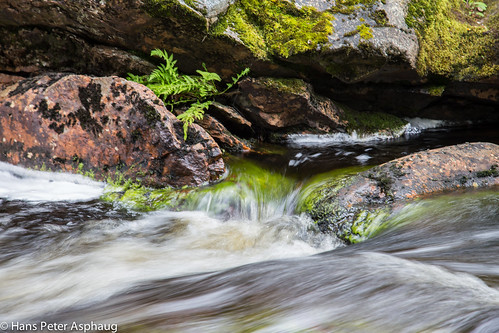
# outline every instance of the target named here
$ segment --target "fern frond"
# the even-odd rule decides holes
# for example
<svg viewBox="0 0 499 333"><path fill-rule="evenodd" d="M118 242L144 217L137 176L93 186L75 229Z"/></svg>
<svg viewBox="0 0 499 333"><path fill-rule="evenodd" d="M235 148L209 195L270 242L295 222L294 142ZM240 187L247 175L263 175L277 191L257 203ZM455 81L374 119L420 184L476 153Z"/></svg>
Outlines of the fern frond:
<svg viewBox="0 0 499 333"><path fill-rule="evenodd" d="M205 110L213 103L209 101L201 103L202 102L197 101L190 106L184 113L183 113L176 117L183 122L184 136L184 142L187 138L188 127L196 120L200 120L203 119Z"/></svg>
<svg viewBox="0 0 499 333"><path fill-rule="evenodd" d="M145 85L151 89L156 95L164 101L165 105L169 106L173 109L174 105L192 103L188 109L176 118L183 122L184 134L184 140L186 140L188 128L195 120L200 120L204 117L204 112L213 102L205 100L224 93L239 81L241 77L249 73L249 68L245 69L235 77L232 78L232 83L227 84L226 89L220 92L217 88L216 83L221 81L220 75L208 71L205 64L203 62L203 70L197 70L197 75L180 75L176 66L177 61L173 58L173 54L168 54L165 50L155 49L151 51L151 56L155 56L164 60L164 64L161 64L148 75L142 76L132 74L128 74L128 79Z"/></svg>
<svg viewBox="0 0 499 333"><path fill-rule="evenodd" d="M206 71L196 70L197 73L201 76L204 81L221 81L221 79L219 75L218 74Z"/></svg>

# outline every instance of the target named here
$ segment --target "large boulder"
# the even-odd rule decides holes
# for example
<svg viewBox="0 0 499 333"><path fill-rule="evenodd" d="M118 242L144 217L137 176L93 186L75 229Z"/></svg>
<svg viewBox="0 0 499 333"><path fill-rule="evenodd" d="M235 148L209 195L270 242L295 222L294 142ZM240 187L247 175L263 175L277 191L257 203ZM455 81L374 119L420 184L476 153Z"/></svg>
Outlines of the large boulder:
<svg viewBox="0 0 499 333"><path fill-rule="evenodd" d="M0 160L29 167L85 173L104 179L123 176L150 186L194 186L216 180L225 172L222 154L218 146L202 128L195 124L190 126L186 142L184 138L182 124L149 89L139 84L116 77L93 77L77 75L51 74L21 81L0 91Z"/></svg>
<svg viewBox="0 0 499 333"><path fill-rule="evenodd" d="M345 240L352 242L364 239L369 230L369 224L389 213L392 208L402 205L416 198L441 193L445 191L467 188L476 188L499 185L499 146L491 143L466 143L458 145L415 153L386 163L355 175L341 178L336 178L310 191L308 196L303 199L302 206L320 226L325 231L332 231Z"/></svg>

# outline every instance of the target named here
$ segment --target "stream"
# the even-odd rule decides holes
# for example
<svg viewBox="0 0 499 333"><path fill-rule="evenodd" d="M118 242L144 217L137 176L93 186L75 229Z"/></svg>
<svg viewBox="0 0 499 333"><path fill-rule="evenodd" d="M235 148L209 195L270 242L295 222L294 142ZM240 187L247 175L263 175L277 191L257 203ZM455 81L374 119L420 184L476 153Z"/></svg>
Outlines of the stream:
<svg viewBox="0 0 499 333"><path fill-rule="evenodd" d="M305 183L322 173L345 168L361 169L421 150L474 141L499 142L496 126L440 127L397 139L380 141L339 141L331 137L295 137L281 147L263 145L254 153L228 161L231 185L208 188L194 200L189 210L173 211L138 212L125 205L100 200L106 185L77 175L34 171L0 162L0 332L284 332L499 332L499 193L496 189L458 191L410 203L390 217L389 227L365 242L347 246L334 236L321 233L310 218L294 211Z"/></svg>

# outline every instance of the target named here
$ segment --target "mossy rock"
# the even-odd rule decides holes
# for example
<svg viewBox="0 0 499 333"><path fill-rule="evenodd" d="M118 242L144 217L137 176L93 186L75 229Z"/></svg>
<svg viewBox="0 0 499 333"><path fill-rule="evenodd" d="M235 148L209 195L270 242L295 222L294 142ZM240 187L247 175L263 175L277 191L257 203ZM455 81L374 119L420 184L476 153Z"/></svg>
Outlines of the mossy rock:
<svg viewBox="0 0 499 333"><path fill-rule="evenodd" d="M261 1L251 0L239 0L229 8L226 13L210 31L215 35L226 34L239 40L252 50L255 55L260 58L266 58L273 55L277 55L286 58L292 55L315 50L317 46L326 42L328 36L332 31L332 21L335 17L329 12L321 12L312 7L303 7L299 8L290 2L286 1L265 0Z"/></svg>
<svg viewBox="0 0 499 333"><path fill-rule="evenodd" d="M403 134L408 123L404 120L396 116L390 114L379 112L359 112L343 106L344 111L341 115L342 120L346 122L346 131L351 134L355 132L356 134L361 136L377 134L397 137Z"/></svg>
<svg viewBox="0 0 499 333"><path fill-rule="evenodd" d="M424 0L412 0L409 4L406 21L408 26L415 29L420 43L420 49L417 66L419 74L423 76L433 74L457 80L473 81L493 76L499 74L499 63L497 49L499 25L499 11L490 10L490 14L486 12L491 17L486 17L481 24L470 14L461 0L444 0L440 1Z"/></svg>

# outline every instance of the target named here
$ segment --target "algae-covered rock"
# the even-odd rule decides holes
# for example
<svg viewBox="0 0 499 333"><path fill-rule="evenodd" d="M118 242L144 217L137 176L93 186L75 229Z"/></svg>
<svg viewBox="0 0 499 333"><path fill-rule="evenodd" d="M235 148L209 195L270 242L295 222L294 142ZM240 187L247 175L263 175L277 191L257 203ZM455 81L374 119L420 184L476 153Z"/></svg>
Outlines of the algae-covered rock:
<svg viewBox="0 0 499 333"><path fill-rule="evenodd" d="M109 201L121 203L129 208L140 211L148 211L160 209L181 210L200 210L223 219L229 219L234 218L252 220L263 220L292 213L295 207L295 195L289 195L294 193L295 185L294 181L278 173L267 170L250 161L233 157L228 160L229 171L226 177L221 182L204 187L175 189L170 188L154 189L128 184L108 187L103 199Z"/></svg>
<svg viewBox="0 0 499 333"><path fill-rule="evenodd" d="M308 212L324 231L332 231L342 238L350 242L356 242L369 237L387 216L393 208L413 199L446 191L467 188L477 188L499 185L499 146L491 143L467 143L417 153L391 161L350 177L335 177L319 186L302 198L301 210Z"/></svg>

